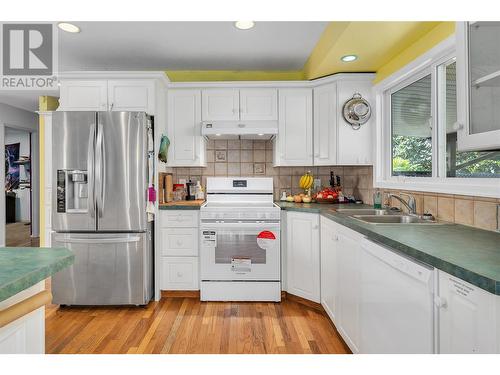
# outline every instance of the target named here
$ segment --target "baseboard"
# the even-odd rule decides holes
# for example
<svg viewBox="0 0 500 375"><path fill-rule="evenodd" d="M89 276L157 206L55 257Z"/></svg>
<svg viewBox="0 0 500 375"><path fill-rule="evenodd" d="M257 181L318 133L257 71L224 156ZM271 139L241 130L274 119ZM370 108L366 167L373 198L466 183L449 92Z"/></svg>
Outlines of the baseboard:
<svg viewBox="0 0 500 375"><path fill-rule="evenodd" d="M322 305L320 304L306 299L289 293L284 291L282 291L282 300L286 299L319 311L326 314L326 313Z"/></svg>
<svg viewBox="0 0 500 375"><path fill-rule="evenodd" d="M162 290L161 293L161 298L191 298L200 299L200 291L198 290Z"/></svg>

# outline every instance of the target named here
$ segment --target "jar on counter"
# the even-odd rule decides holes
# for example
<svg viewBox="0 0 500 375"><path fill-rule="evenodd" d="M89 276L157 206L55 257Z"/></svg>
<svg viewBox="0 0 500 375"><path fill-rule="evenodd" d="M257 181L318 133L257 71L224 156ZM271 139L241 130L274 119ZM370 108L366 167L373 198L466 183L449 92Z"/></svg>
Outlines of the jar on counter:
<svg viewBox="0 0 500 375"><path fill-rule="evenodd" d="M176 201L180 201L185 200L186 196L186 190L184 184L174 184L173 189L173 200Z"/></svg>

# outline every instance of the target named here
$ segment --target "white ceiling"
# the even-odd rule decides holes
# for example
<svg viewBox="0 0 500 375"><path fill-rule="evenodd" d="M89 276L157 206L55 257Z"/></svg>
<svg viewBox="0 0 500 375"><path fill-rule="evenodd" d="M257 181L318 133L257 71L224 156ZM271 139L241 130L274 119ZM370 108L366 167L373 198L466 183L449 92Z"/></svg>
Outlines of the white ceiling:
<svg viewBox="0 0 500 375"><path fill-rule="evenodd" d="M302 68L326 26L328 22L256 22L255 27L249 30L237 30L232 22L75 22L82 30L77 34L59 32L60 70L185 70L294 70Z"/></svg>
<svg viewBox="0 0 500 375"><path fill-rule="evenodd" d="M256 22L255 27L249 30L237 30L232 22L73 22L82 29L78 35L59 31L59 71L97 70L301 70L319 39L328 22L301 22ZM38 109L38 95L55 94L51 93L24 91L0 91L0 102L33 111Z"/></svg>

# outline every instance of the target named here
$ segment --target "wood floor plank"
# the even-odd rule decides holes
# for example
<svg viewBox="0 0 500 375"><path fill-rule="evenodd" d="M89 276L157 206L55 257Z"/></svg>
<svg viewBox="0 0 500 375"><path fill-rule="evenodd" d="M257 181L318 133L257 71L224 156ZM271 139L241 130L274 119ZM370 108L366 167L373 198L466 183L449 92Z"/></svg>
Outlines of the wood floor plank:
<svg viewBox="0 0 500 375"><path fill-rule="evenodd" d="M46 353L104 353L108 354L123 353L193 353L206 354L229 353L233 354L268 353L279 354L310 353L350 353L348 349L328 317L322 311L303 305L292 300L285 300L280 303L270 303L202 302L195 298L181 297L167 297L158 302L152 302L146 307L125 306L121 307L60 307L50 304L46 309Z"/></svg>

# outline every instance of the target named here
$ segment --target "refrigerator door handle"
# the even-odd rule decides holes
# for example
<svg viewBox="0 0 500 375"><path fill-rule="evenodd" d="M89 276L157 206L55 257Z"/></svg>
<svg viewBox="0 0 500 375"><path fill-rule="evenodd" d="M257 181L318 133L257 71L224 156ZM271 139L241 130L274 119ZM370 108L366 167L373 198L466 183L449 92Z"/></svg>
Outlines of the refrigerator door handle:
<svg viewBox="0 0 500 375"><path fill-rule="evenodd" d="M104 167L103 158L103 133L102 124L98 120L97 129L96 156L95 163L97 171L96 176L97 198L96 196L98 216L102 218L103 212L103 192L104 186L103 175L104 175L103 171Z"/></svg>
<svg viewBox="0 0 500 375"><path fill-rule="evenodd" d="M87 159L87 175L88 195L88 210L92 218L96 217L95 216L95 186L94 188L95 172L94 160L95 154L95 133L96 131L95 124L90 124L90 131L88 148Z"/></svg>
<svg viewBox="0 0 500 375"><path fill-rule="evenodd" d="M66 236L62 235L60 236L55 236L54 239L56 242L63 243L75 243L96 244L119 243L128 243L137 242L141 241L141 237L136 235L116 237L94 237L92 238L88 237L84 237Z"/></svg>

